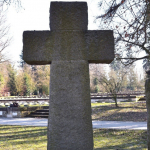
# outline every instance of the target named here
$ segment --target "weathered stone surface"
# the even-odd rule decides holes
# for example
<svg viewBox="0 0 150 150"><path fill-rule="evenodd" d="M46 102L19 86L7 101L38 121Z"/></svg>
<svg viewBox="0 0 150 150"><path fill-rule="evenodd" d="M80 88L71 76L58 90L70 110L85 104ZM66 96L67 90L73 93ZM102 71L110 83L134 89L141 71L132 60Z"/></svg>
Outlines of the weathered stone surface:
<svg viewBox="0 0 150 150"><path fill-rule="evenodd" d="M92 131L91 112L90 92L89 85L89 77L88 62L83 60L78 61L52 61L51 72L54 74L51 74L50 95L50 106L48 133L48 137L49 143L48 147L51 147L52 150L63 150L61 149L70 150L93 150L93 135Z"/></svg>
<svg viewBox="0 0 150 150"><path fill-rule="evenodd" d="M86 50L88 51L88 57L89 58L85 59L91 63L111 63L113 61L114 57L114 42L113 31L107 30L105 31L89 31L85 34L86 36L86 46L87 46Z"/></svg>
<svg viewBox="0 0 150 150"><path fill-rule="evenodd" d="M49 64L51 63L52 47L53 41L52 43L50 39L51 37L51 32L49 31L24 31L23 36L23 57L24 61L28 63L29 64L40 65Z"/></svg>
<svg viewBox="0 0 150 150"><path fill-rule="evenodd" d="M51 2L50 11L50 29L53 30L85 30L87 29L88 21L87 7L87 3L85 2Z"/></svg>
<svg viewBox="0 0 150 150"><path fill-rule="evenodd" d="M89 63L110 63L114 58L114 40L112 31L87 31L88 18L87 15L87 3L83 2L51 2L50 17L50 27L52 31L28 31L24 32L23 37L24 46L23 47L23 58L27 63L32 64L51 64L50 89L50 103L49 112L48 135L48 150L93 150L93 137L92 130L91 109L90 94L89 75Z"/></svg>
<svg viewBox="0 0 150 150"><path fill-rule="evenodd" d="M24 51L23 59L29 64L49 64L54 60L86 60L90 62L91 63L110 63L114 58L114 42L113 31L81 31L76 31L78 30L72 31L61 31L57 30L59 31L25 31L23 35Z"/></svg>

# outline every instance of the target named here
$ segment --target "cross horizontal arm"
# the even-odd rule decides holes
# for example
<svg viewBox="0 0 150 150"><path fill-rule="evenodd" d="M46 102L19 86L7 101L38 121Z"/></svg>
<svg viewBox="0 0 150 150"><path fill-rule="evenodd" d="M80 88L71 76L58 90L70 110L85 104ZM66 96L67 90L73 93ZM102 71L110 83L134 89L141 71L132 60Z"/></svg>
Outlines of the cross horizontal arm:
<svg viewBox="0 0 150 150"><path fill-rule="evenodd" d="M51 40L51 32L49 31L25 31L23 34L23 58L28 64L35 65L39 65L50 64L51 62L52 49L51 47L53 42Z"/></svg>
<svg viewBox="0 0 150 150"><path fill-rule="evenodd" d="M90 30L85 34L86 38L87 47L86 49L88 52L88 57L87 59L89 63L108 63L108 64L112 62L114 58L114 42L113 31L111 30Z"/></svg>
<svg viewBox="0 0 150 150"><path fill-rule="evenodd" d="M39 65L50 64L52 60L61 61L81 60L85 60L91 63L110 63L114 58L114 44L113 31L91 31L86 31L74 30L76 31L61 30L55 31L57 30L53 31L28 31L24 32L23 37L23 41L24 45L23 50L23 58L28 64L35 65Z"/></svg>

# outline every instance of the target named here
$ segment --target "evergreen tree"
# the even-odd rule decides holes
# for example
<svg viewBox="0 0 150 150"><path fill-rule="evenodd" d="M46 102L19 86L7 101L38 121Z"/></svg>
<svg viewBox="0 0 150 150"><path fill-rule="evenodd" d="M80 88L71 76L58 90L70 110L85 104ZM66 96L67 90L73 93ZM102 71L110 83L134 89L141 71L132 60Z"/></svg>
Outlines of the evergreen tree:
<svg viewBox="0 0 150 150"><path fill-rule="evenodd" d="M24 74L22 70L17 70L17 76L16 80L17 94L19 95L23 95L24 83Z"/></svg>
<svg viewBox="0 0 150 150"><path fill-rule="evenodd" d="M0 88L2 88L4 84L4 75L3 77L2 73L0 73Z"/></svg>
<svg viewBox="0 0 150 150"><path fill-rule="evenodd" d="M29 77L27 73L25 73L24 76L24 94L25 96L29 96L30 94L30 90L31 92L30 88Z"/></svg>
<svg viewBox="0 0 150 150"><path fill-rule="evenodd" d="M28 96L33 93L35 89L35 85L34 78L33 78L31 70L27 69L29 70L25 70L24 73L24 77L23 78L24 82L23 80L24 86L24 90L23 91L25 92L23 92L25 96Z"/></svg>
<svg viewBox="0 0 150 150"><path fill-rule="evenodd" d="M10 63L8 66L8 81L7 85L9 89L11 96L13 96L17 95L16 81L16 73L14 69L11 65Z"/></svg>
<svg viewBox="0 0 150 150"><path fill-rule="evenodd" d="M44 95L42 94L46 95L44 94L48 95L49 93L49 89L50 75L50 66L48 65L44 65L42 66L36 66L36 69L34 69L34 76L36 83L36 89L38 90L36 90L38 94L41 94Z"/></svg>
<svg viewBox="0 0 150 150"><path fill-rule="evenodd" d="M96 77L93 79L94 89L95 93L98 93L99 91L98 83L99 83L97 78Z"/></svg>

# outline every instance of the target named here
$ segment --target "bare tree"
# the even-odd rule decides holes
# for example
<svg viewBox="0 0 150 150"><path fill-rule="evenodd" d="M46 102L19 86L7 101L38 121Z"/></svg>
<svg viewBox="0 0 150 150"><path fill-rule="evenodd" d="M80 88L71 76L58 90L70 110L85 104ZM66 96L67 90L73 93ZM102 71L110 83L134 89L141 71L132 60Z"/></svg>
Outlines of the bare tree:
<svg viewBox="0 0 150 150"><path fill-rule="evenodd" d="M3 5L1 2L0 7L0 63L2 63L9 60L4 52L4 50L5 52L8 46L9 46L11 41L11 37L9 37L9 26L6 21L5 11L4 13L3 9Z"/></svg>
<svg viewBox="0 0 150 150"><path fill-rule="evenodd" d="M107 93L111 93L112 96L115 102L116 107L118 107L117 98L117 93L119 93L122 89L123 84L125 76L126 76L127 72L127 71L124 72L123 70L117 71L117 72L113 70L112 69L108 77L106 74L100 74L98 80L99 82L104 88Z"/></svg>
<svg viewBox="0 0 150 150"><path fill-rule="evenodd" d="M147 117L147 140L148 150L150 150L150 115L149 92L150 83L149 79L150 69L150 20L150 0L131 0L133 1L127 0L113 0L109 1L109 3L105 1L107 0L102 0L100 1L100 5L101 9L105 9L105 12L98 17L96 19L101 18L105 25L104 29L107 25L107 29L113 29L115 34L116 50L116 54L117 58L121 60L125 60L126 61L122 61L126 64L130 64L137 60L143 59L145 69L147 70L148 77L146 81L145 91L146 95L147 111L148 112ZM138 55L141 51L145 52L145 56L139 57Z"/></svg>
<svg viewBox="0 0 150 150"><path fill-rule="evenodd" d="M21 0L0 0L0 3L5 4L9 5L8 6L12 4L13 4L18 7L22 6L21 5Z"/></svg>
<svg viewBox="0 0 150 150"><path fill-rule="evenodd" d="M103 29L110 29L114 31L116 48L116 57L121 60L125 64L130 64L136 61L137 60L143 59L145 64L145 68L148 63L150 58L150 28L149 29L150 21L150 15L149 17L150 11L150 1L148 0L132 0L134 1L126 0L112 0L108 1L104 0L101 0L99 6L100 4L100 8L104 10L104 13L99 15L96 19L100 19L101 26L103 22ZM145 52L145 56L140 57L139 54L143 51Z"/></svg>

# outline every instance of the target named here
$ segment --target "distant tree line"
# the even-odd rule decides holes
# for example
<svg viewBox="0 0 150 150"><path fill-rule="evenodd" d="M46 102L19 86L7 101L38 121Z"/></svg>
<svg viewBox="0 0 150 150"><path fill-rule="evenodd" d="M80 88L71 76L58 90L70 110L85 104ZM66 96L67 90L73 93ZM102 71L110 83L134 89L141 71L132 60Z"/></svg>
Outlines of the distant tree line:
<svg viewBox="0 0 150 150"><path fill-rule="evenodd" d="M11 96L20 96L39 95L49 95L49 89L50 71L50 67L49 65L41 66L33 66L25 64L21 67L19 69L15 69L13 65L11 63L7 62L0 64L0 95L3 96L8 92L9 92Z"/></svg>
<svg viewBox="0 0 150 150"><path fill-rule="evenodd" d="M143 77L141 77L135 69L135 65L128 66L126 67L123 65L118 61L114 60L109 66L109 71L106 71L103 69L101 71L92 69L90 69L91 91L93 93L99 93L97 92L106 93L104 92L111 93L125 92L132 91L144 91L145 75L144 70L143 73ZM101 65L102 69L104 67ZM140 74L142 71L141 69L141 71Z"/></svg>

